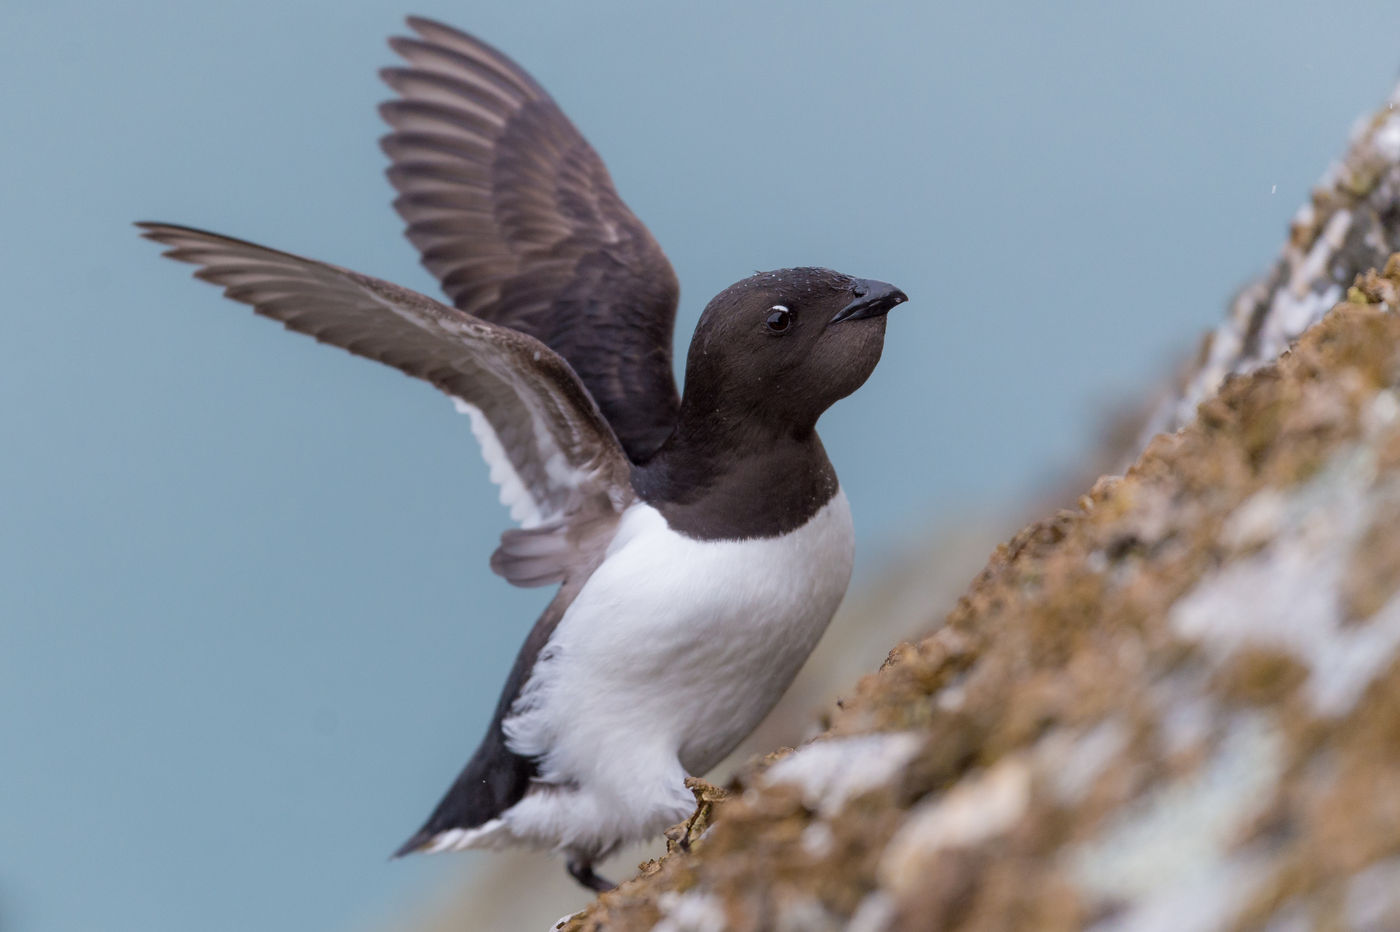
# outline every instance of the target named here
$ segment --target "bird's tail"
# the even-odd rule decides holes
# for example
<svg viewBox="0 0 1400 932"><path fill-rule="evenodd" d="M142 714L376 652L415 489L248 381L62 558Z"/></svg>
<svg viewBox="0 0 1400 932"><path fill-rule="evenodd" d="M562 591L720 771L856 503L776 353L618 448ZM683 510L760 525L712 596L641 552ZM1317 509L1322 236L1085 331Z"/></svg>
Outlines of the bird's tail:
<svg viewBox="0 0 1400 932"><path fill-rule="evenodd" d="M492 846L505 840L506 828L500 816L523 797L535 772L534 761L515 754L507 748L498 723L493 723L490 732L423 826L393 853L394 859L416 852L434 853L443 851Z"/></svg>

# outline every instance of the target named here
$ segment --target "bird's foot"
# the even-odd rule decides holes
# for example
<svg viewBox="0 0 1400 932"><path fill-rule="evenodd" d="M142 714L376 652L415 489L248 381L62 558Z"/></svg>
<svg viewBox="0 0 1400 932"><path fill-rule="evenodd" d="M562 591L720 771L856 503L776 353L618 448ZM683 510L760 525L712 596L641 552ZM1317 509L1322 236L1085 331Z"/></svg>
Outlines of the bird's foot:
<svg viewBox="0 0 1400 932"><path fill-rule="evenodd" d="M679 851L689 851L691 845L709 828L714 804L728 797L728 792L722 788L709 783L699 778L687 777L684 784L695 796L697 807L694 813L686 820L666 830L664 834L667 840L667 854L673 854Z"/></svg>
<svg viewBox="0 0 1400 932"><path fill-rule="evenodd" d="M591 862L578 861L570 859L566 861L566 868L571 877L584 887L599 893L606 892L614 889L617 885L595 873Z"/></svg>

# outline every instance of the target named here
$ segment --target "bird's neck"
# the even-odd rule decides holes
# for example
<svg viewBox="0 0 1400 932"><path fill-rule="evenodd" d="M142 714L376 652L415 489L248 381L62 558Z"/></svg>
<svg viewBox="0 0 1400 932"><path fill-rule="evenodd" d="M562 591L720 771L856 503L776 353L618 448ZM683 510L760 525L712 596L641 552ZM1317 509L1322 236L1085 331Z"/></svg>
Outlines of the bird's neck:
<svg viewBox="0 0 1400 932"><path fill-rule="evenodd" d="M712 411L706 414L684 408L676 430L651 459L633 469L633 485L642 500L662 513L672 529L696 539L743 539L781 535L802 526L834 496L839 488L835 472L814 429L795 429L765 425L749 418L731 417Z"/></svg>

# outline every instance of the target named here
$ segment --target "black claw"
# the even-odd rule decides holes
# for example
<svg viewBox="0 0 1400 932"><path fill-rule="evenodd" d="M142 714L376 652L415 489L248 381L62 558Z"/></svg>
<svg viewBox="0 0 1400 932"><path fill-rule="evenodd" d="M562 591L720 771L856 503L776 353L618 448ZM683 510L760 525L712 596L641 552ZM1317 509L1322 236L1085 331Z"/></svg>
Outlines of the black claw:
<svg viewBox="0 0 1400 932"><path fill-rule="evenodd" d="M566 864L566 868L571 877L584 887L600 893L614 889L618 885L595 873L591 863L569 860Z"/></svg>

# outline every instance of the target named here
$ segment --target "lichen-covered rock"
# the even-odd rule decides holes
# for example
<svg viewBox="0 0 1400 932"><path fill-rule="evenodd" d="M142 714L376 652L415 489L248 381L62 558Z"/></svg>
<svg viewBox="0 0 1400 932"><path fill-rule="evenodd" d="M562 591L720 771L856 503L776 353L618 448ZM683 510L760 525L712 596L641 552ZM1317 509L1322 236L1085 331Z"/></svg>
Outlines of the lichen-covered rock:
<svg viewBox="0 0 1400 932"><path fill-rule="evenodd" d="M1000 547L939 631L898 648L830 711L822 739L742 770L703 835L559 926L563 930L796 930L1063 929L1400 928L1400 317L1388 311L1400 286L1400 257L1356 281L1343 302L1276 362L1227 381L1182 431L1157 437L1123 477L1102 479L1071 509L1031 526Z"/></svg>
<svg viewBox="0 0 1400 932"><path fill-rule="evenodd" d="M1198 405L1216 392L1227 377L1246 373L1271 361L1342 298L1355 277L1384 264L1386 257L1400 249L1400 85L1381 109L1357 125L1347 155L1326 173L1307 204L1295 216L1287 244L1270 272L1241 291L1231 304L1226 320L1206 339L1199 354L1175 388L1158 401L1140 429L1140 439L1129 458L1135 457L1155 433L1176 430L1193 419Z"/></svg>

